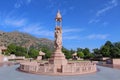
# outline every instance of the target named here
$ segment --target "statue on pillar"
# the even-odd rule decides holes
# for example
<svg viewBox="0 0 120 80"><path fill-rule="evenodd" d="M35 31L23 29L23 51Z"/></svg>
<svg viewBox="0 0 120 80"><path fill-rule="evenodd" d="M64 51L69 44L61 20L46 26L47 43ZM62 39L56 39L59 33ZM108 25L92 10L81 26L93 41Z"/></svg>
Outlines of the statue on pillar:
<svg viewBox="0 0 120 80"><path fill-rule="evenodd" d="M57 50L61 50L62 48L62 32L61 27L56 27L55 30L55 49Z"/></svg>
<svg viewBox="0 0 120 80"><path fill-rule="evenodd" d="M54 44L56 52L57 51L61 51L62 47L62 27L61 29L62 24L61 26L62 21L62 17L59 10L58 11L58 12L55 19L56 21L55 35L55 40Z"/></svg>
<svg viewBox="0 0 120 80"><path fill-rule="evenodd" d="M67 63L67 61L63 52L62 51L62 17L60 13L60 11L58 11L55 19L56 20L56 24L54 36L55 37L54 44L55 51L54 52L49 60L49 61L51 64L55 64L55 65L58 69L62 69L61 68L62 65L66 65Z"/></svg>

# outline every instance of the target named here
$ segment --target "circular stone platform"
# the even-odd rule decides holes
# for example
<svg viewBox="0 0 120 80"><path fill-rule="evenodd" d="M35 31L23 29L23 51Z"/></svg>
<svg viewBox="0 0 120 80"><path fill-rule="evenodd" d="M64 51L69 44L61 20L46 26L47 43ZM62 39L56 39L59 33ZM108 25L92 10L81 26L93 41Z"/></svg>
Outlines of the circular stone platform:
<svg viewBox="0 0 120 80"><path fill-rule="evenodd" d="M53 75L74 75L83 74L92 73L97 71L96 66L97 65L88 61L82 61L80 62L73 62L66 64L68 65L63 65L59 68L57 68L57 66L53 64L48 63L44 63L30 62L25 62L20 64L19 70L23 71L24 72L38 74Z"/></svg>

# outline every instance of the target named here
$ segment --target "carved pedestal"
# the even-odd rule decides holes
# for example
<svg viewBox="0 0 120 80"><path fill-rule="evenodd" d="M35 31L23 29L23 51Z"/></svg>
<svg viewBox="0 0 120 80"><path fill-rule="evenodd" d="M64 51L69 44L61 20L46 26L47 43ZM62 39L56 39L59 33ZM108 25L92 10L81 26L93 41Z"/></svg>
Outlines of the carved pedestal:
<svg viewBox="0 0 120 80"><path fill-rule="evenodd" d="M67 65L67 61L66 59L64 53L61 52L54 52L49 60L49 62L50 64L54 64L56 66L57 70L60 70L60 72L63 65ZM59 72L59 71L58 72Z"/></svg>
<svg viewBox="0 0 120 80"><path fill-rule="evenodd" d="M49 60L49 61L51 64L55 64L66 65L67 63L67 59L66 61L65 57L63 53L54 53Z"/></svg>

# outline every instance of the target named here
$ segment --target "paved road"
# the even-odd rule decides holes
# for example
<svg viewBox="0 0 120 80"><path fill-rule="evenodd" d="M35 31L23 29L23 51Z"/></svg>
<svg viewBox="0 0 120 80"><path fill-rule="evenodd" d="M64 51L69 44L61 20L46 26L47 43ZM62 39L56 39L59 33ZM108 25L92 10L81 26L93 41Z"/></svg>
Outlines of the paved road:
<svg viewBox="0 0 120 80"><path fill-rule="evenodd" d="M110 68L100 66L96 66L98 67L100 71L96 73L84 75L70 76L53 76L41 75L29 74L17 71L16 69L18 66L19 65L16 65L12 66L8 66L0 67L0 80L120 80L120 70L116 69Z"/></svg>

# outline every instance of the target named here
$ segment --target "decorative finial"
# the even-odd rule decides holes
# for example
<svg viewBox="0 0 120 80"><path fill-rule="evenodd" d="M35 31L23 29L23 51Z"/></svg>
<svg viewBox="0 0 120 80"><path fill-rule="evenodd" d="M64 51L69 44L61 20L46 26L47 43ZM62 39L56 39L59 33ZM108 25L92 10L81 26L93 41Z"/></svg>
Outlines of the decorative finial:
<svg viewBox="0 0 120 80"><path fill-rule="evenodd" d="M55 20L61 22L62 21L62 17L60 13L60 10L58 10L57 14L55 19L57 19Z"/></svg>

